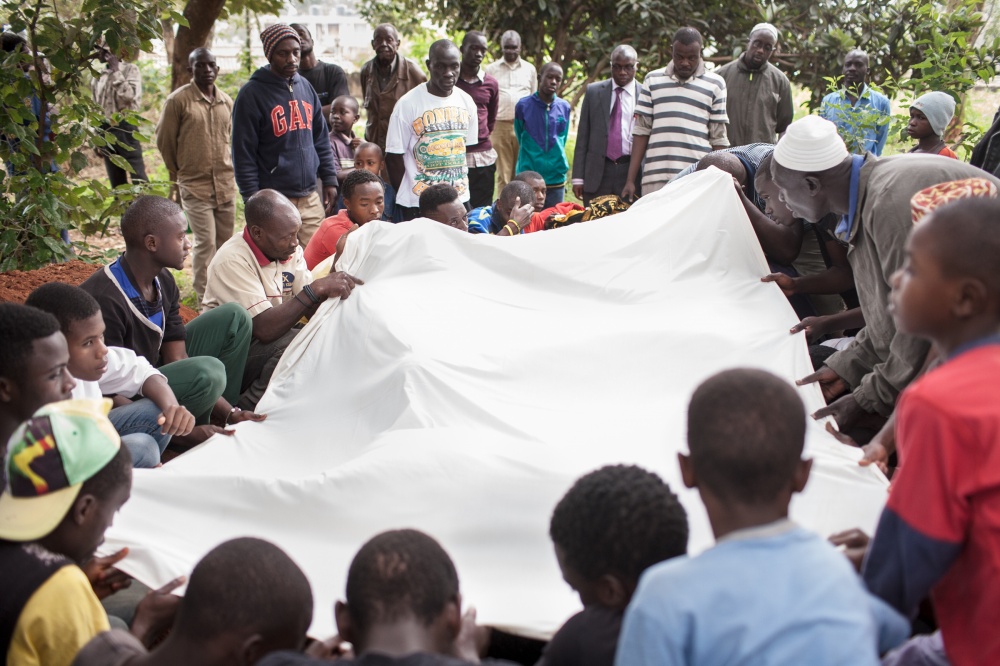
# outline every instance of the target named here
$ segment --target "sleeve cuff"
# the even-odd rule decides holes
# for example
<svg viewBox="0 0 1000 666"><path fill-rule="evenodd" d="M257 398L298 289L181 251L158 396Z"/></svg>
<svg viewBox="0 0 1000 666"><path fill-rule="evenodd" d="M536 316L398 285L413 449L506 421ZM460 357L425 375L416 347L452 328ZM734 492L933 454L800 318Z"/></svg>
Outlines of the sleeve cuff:
<svg viewBox="0 0 1000 666"><path fill-rule="evenodd" d="M584 183L584 179L580 178L573 178L571 184L575 186L578 185L582 186Z"/></svg>

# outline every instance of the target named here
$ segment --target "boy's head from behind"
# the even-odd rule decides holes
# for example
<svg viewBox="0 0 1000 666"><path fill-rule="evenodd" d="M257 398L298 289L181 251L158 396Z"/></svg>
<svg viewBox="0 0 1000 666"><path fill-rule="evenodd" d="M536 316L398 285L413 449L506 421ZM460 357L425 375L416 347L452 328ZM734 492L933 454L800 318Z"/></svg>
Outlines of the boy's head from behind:
<svg viewBox="0 0 1000 666"><path fill-rule="evenodd" d="M335 611L338 628L342 637L353 644L358 655L379 647L371 643L370 638L375 628L382 637L399 632L417 632L426 652L448 653L461 627L461 599L457 572L451 559L438 542L431 537L417 530L405 529L381 533L367 542L354 557L349 569L346 586L346 602L338 602Z"/></svg>
<svg viewBox="0 0 1000 666"><path fill-rule="evenodd" d="M0 389L0 409L17 422L26 420L38 409L48 403L68 399L75 383L67 368L69 357L66 341L57 319L50 314L28 306L11 303L0 303ZM1 451L6 442L0 442Z"/></svg>
<svg viewBox="0 0 1000 666"><path fill-rule="evenodd" d="M120 445L120 438L106 415L110 405L110 400L67 400L46 405L19 427L10 440L6 466L8 484L0 498L0 539L18 542L39 542L47 549L81 564L90 558L103 540L106 529L111 526L115 514L128 499L131 487L131 457L127 448Z"/></svg>
<svg viewBox="0 0 1000 666"><path fill-rule="evenodd" d="M384 192L381 179L375 174L363 169L354 169L343 181L341 185L341 191L349 217L355 224L362 225L370 221L380 219L384 209Z"/></svg>
<svg viewBox="0 0 1000 666"><path fill-rule="evenodd" d="M420 194L419 203L420 215L441 223L464 231L468 229L467 219L469 215L464 206L459 200L459 194L456 188L446 183L431 185Z"/></svg>
<svg viewBox="0 0 1000 666"><path fill-rule="evenodd" d="M120 225L122 235L126 244L126 254L148 254L156 264L178 270L182 270L191 245L186 236L187 222L182 209L174 202L161 196L145 195L137 198L131 203L122 216Z"/></svg>
<svg viewBox="0 0 1000 666"><path fill-rule="evenodd" d="M107 369L107 349L103 341L105 326L99 304L89 293L78 287L54 281L38 287L27 297L26 304L55 316L66 339L69 352L69 370L75 379L87 381L98 381Z"/></svg>
<svg viewBox="0 0 1000 666"><path fill-rule="evenodd" d="M381 149L377 144L369 142L364 142L358 145L355 151L354 164L356 169L360 169L371 172L376 175L380 175L383 163L383 154Z"/></svg>
<svg viewBox="0 0 1000 666"><path fill-rule="evenodd" d="M806 427L805 408L795 389L785 381L767 371L741 368L721 372L704 381L695 391L689 403L687 433L690 455L678 454L685 485L699 490L715 529L714 507L719 512L733 513L750 508L758 515L773 515L774 521L785 515L792 494L804 489L812 462L802 459Z"/></svg>
<svg viewBox="0 0 1000 666"><path fill-rule="evenodd" d="M312 620L313 600L310 584L302 571L283 550L268 542L257 538L238 538L219 545L202 558L194 568L179 608L173 632L176 639L196 647L205 654L229 657L229 663L253 664L264 655L277 650L300 650L305 642L306 632Z"/></svg>
<svg viewBox="0 0 1000 666"><path fill-rule="evenodd" d="M963 343L996 332L1000 324L1000 273L997 269L997 259L1000 255L1000 199L976 197L958 200L938 207L915 226L907 242L905 263L891 278L890 310L900 331L930 339L950 350Z"/></svg>
<svg viewBox="0 0 1000 666"><path fill-rule="evenodd" d="M583 605L597 604L615 609L625 609L643 571L654 564L687 553L688 527L686 513L675 495L659 476L636 466L615 465L604 467L581 477L558 503L552 515L549 531L564 578L579 594Z"/></svg>

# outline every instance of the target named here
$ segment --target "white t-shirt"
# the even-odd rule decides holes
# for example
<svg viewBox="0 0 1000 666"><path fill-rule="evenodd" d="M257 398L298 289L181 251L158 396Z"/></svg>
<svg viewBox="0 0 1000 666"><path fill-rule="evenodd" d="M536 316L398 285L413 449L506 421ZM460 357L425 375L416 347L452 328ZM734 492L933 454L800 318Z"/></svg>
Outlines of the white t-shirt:
<svg viewBox="0 0 1000 666"><path fill-rule="evenodd" d="M163 375L143 357L138 356L130 349L115 347L107 347L108 367L98 381L84 381L79 379L71 393L72 399L99 399L104 395L122 394L128 397L142 394L141 387L150 376Z"/></svg>
<svg viewBox="0 0 1000 666"><path fill-rule="evenodd" d="M427 84L423 83L406 93L395 105L389 123L385 152L403 155L405 170L400 189L396 195L396 204L408 207L418 207L420 193L433 184L446 183L457 188L462 203L469 201L468 170L466 163L466 146L478 143L478 119L477 108L472 98L456 86L449 97L439 97L427 92Z"/></svg>

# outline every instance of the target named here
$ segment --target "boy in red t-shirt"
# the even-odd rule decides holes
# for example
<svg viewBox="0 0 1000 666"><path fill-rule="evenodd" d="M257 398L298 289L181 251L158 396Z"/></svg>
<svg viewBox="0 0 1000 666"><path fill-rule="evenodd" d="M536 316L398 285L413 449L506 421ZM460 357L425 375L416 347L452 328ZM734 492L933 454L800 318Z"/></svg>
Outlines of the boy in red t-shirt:
<svg viewBox="0 0 1000 666"><path fill-rule="evenodd" d="M862 572L869 589L905 614L914 612L923 598L930 592L948 661L955 665L1000 663L1000 634L991 621L1000 605L1000 381L1000 274L996 263L1000 253L1000 200L974 197L940 207L914 229L907 243L905 264L893 277L889 308L900 331L931 340L944 363L909 386L897 405L897 450L900 462L888 501L864 561Z"/></svg>
<svg viewBox="0 0 1000 666"><path fill-rule="evenodd" d="M345 207L335 215L324 219L319 228L307 245L303 254L307 267L311 270L322 261L336 253L338 239L353 228L381 218L384 206L384 192L381 179L376 175L362 168L356 168L340 184Z"/></svg>

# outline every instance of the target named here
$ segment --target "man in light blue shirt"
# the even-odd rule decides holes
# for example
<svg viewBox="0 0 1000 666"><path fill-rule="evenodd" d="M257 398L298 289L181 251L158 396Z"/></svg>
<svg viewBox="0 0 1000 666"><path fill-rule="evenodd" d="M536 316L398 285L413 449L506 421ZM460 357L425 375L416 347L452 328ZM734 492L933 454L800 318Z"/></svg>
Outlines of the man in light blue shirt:
<svg viewBox="0 0 1000 666"><path fill-rule="evenodd" d="M869 593L845 557L821 537L790 522L786 516L792 495L806 486L812 461L802 459L807 415L795 390L782 379L762 370L734 369L712 376L695 391L688 409L688 455L678 455L684 485L698 489L718 543L697 557L671 559L646 569L626 613L616 655L615 666L719 666L731 664L835 666L877 666L880 653L902 643L909 635L909 623L889 606Z"/></svg>
<svg viewBox="0 0 1000 666"><path fill-rule="evenodd" d="M844 89L830 93L823 98L820 110L821 116L835 123L850 152L862 155L869 151L880 157L886 143L891 115L890 102L886 96L868 87L865 82L869 67L869 55L862 50L854 49L845 56L843 71Z"/></svg>

